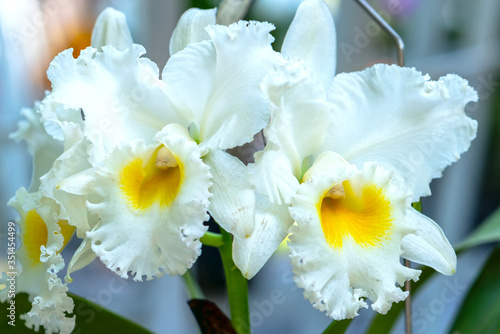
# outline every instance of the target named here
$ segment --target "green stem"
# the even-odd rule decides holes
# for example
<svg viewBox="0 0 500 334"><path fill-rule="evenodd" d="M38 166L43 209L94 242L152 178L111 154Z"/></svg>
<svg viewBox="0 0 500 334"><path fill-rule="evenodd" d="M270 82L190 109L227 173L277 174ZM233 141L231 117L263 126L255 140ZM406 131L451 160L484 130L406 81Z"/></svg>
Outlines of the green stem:
<svg viewBox="0 0 500 334"><path fill-rule="evenodd" d="M200 240L204 245L215 247L221 247L224 243L222 235L217 233L209 232L207 231Z"/></svg>
<svg viewBox="0 0 500 334"><path fill-rule="evenodd" d="M206 299L204 294L195 278L193 276L190 270L188 270L182 277L184 280L187 289L191 299Z"/></svg>
<svg viewBox="0 0 500 334"><path fill-rule="evenodd" d="M247 281L242 275L240 271L234 264L232 256L232 235L221 228L221 235L223 243L219 248L224 269L228 294L231 317L231 323L238 334L250 334L251 332L249 317L248 290Z"/></svg>

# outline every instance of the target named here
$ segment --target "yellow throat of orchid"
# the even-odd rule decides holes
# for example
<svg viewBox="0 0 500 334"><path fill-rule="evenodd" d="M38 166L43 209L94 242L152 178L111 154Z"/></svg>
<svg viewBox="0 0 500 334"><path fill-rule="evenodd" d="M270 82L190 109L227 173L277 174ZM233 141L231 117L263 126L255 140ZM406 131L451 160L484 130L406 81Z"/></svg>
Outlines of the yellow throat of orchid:
<svg viewBox="0 0 500 334"><path fill-rule="evenodd" d="M345 240L350 238L359 245L363 247L374 247L379 246L382 240L388 236L392 226L391 207L390 201L385 197L382 189L374 185L365 185L356 192L349 181L346 181L333 187L322 196L317 206L323 232L329 246L337 249L341 249Z"/></svg>
<svg viewBox="0 0 500 334"><path fill-rule="evenodd" d="M160 145L152 154L148 162L144 165L143 160L139 158L132 161L123 169L120 175L121 190L132 207L137 210L145 210L151 207L153 203L157 203L162 207L167 207L173 202L176 197L180 187L182 179L182 165L180 162L167 147Z"/></svg>
<svg viewBox="0 0 500 334"><path fill-rule="evenodd" d="M47 225L37 212L33 209L26 214L24 225L25 229L23 237L23 243L24 247L33 267L40 263L41 250L41 246L47 246L48 234ZM58 253L64 248L71 237L75 229L75 227L68 224L68 220L59 220L58 224L61 229L61 233L64 238L63 246L61 248Z"/></svg>

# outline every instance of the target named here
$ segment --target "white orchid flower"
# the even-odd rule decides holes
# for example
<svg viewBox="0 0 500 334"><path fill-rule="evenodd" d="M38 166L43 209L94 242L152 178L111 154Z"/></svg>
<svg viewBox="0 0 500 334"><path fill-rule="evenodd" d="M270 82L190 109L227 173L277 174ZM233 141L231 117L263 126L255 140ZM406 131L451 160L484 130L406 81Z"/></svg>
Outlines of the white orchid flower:
<svg viewBox="0 0 500 334"><path fill-rule="evenodd" d="M37 193L28 193L24 188L20 188L8 204L16 209L20 215L20 219L16 221L18 228L17 237L20 242L20 247L15 251L16 265L9 268L8 272L15 272L15 279L16 293L27 292L32 305L31 310L26 314L21 315L21 319L25 320L26 326L37 331L42 325L47 333L71 333L75 325L75 316L67 317L65 313L72 314L74 305L73 301L67 294L68 289L56 275L64 266L64 261L60 253L73 234L74 228L65 221L57 219L58 207L56 203L50 199L42 197ZM0 292L0 301L5 302L9 294L9 287L13 276L8 277L4 272L0 282L4 288Z"/></svg>
<svg viewBox="0 0 500 334"><path fill-rule="evenodd" d="M237 223L239 214L246 218L255 204L254 192L247 188L238 192L244 196L229 198L221 189L220 183L234 180L236 174L228 174L243 164L222 150L246 143L269 122L269 105L258 84L280 56L270 47L272 24L241 21L228 27L206 26L206 37L198 31L216 12L212 10L198 15L200 19L189 19L191 14L183 16L171 42L172 57L167 62L160 81L157 66L142 56L144 47L134 44L118 49L112 45L92 45L101 49L87 48L74 60L69 49L63 52L51 63L48 74L53 90L46 100L64 106L45 119L57 119L62 127L66 126L58 112L78 111L84 117L81 126L90 168L63 178L47 178L47 185L52 179L52 189L86 201L86 207L78 203L81 217L88 210L100 218L99 223L91 224L82 219L69 223L77 225L78 236L86 236L70 265L69 273L82 267L91 260L93 252L110 268L123 277L133 274L135 280L150 279L166 273L171 275L182 274L191 267L201 251L200 239L208 228L202 223L208 219L207 209L223 227L235 234L249 235L253 227L253 216L246 225ZM114 32L103 28L114 26L100 21L94 31ZM119 45L129 45L112 38L93 38L93 40L110 40ZM77 202L60 200L62 207ZM235 181L231 186L236 190L239 183ZM129 36L121 31L119 36Z"/></svg>
<svg viewBox="0 0 500 334"><path fill-rule="evenodd" d="M411 208L411 202L430 194L429 184L433 178L440 177L444 168L459 159L460 154L466 151L475 135L477 124L465 115L464 108L468 102L477 100L477 95L465 80L455 75L449 75L434 82L413 69L382 65L377 65L364 71L336 76L333 81L329 101L332 107L329 125L330 129L321 148L312 157L316 161L304 175L303 182L292 202L291 214L298 225L291 228L290 247L297 283L306 290L305 294L317 308L324 310L334 319L353 318L359 308L367 305L360 297L368 297L373 301L372 309L385 314L394 302L404 299L408 294L393 286L409 279L417 280L420 271L406 269L399 263L399 256L429 266L446 275L455 273L456 257L452 247L437 224ZM339 154L357 169L353 176L341 173L342 164L333 162L326 164L321 161L321 154L333 152ZM303 246L311 246L307 226L312 230L321 225L323 237L314 241L315 245L327 246L324 253L317 252L312 256ZM333 172L328 189L314 186L314 178ZM331 263L329 271L315 269L319 263ZM309 200L302 197L303 191L310 195Z"/></svg>
<svg viewBox="0 0 500 334"><path fill-rule="evenodd" d="M288 232L292 233L289 244L296 281L316 308L323 310L334 319L353 318L360 308L367 305L363 298L367 297L373 301L372 308L384 314L394 302L404 299L407 295L394 285L409 279L417 280L420 271L405 268L400 263L400 257L430 266L443 274L450 275L455 271L456 259L453 249L437 224L411 208L411 202L430 194L429 183L467 150L476 132L476 123L464 114L464 107L468 102L477 100L477 95L465 80L455 75L448 75L435 82L413 69L379 64L360 72L338 75L329 83L330 75L317 70L332 67L330 63L335 57L314 57L315 53L322 54L324 42L316 44L308 34L315 31L326 31L333 36L333 25L327 6L321 1L307 0L300 7L285 39L294 41L295 48L286 49L289 56L305 57L304 62L314 74L319 88L324 88L328 110L326 116L313 98L304 99L287 80L269 79L264 87L274 106L274 120L265 131L269 146L256 156L256 162L249 172L256 185L256 189L277 205L289 204L292 219L270 220L256 226L253 234L240 249L240 267L249 278L264 264ZM311 16L323 18L329 22L307 19ZM288 230L294 220L297 224Z"/></svg>
<svg viewBox="0 0 500 334"><path fill-rule="evenodd" d="M63 134L54 124L42 122L40 111L48 107L45 103L36 102L34 109L23 109L21 112L25 119L19 122L17 131L10 136L17 141L26 141L29 151L33 158L33 171L29 194L24 188L20 188L8 204L14 207L20 213L20 219L16 221L20 246L16 251L16 257L17 263L15 268L9 268L9 272L15 272L16 293L24 292L28 293L33 308L26 314L20 317L25 320L28 327L37 330L40 326L44 327L46 332L70 333L75 325L75 317L66 317L65 312L72 313L73 307L73 300L66 295L68 289L56 275L65 265L60 253L73 234L75 227L69 225L67 220L63 218L59 205L52 199L43 195L39 187L43 187L44 178L57 168L58 160L66 153L62 143L65 136L68 140L64 143L72 147L73 132ZM7 289L0 291L1 301L5 301L9 294L8 288L11 283L4 274L2 282Z"/></svg>

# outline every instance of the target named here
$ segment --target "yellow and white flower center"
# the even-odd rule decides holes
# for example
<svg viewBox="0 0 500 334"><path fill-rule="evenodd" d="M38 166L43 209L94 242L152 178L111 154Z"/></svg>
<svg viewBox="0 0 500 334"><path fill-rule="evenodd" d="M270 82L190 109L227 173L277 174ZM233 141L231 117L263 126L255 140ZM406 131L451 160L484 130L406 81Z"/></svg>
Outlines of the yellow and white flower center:
<svg viewBox="0 0 500 334"><path fill-rule="evenodd" d="M376 247L380 245L383 239L387 238L392 227L391 204L389 200L385 197L382 189L372 184L365 185L355 190L349 181L345 181L341 184L336 185L324 194L318 204L318 212L320 217L322 229L329 246L338 249L343 248L343 242L347 239L351 239L359 245L363 247Z"/></svg>
<svg viewBox="0 0 500 334"><path fill-rule="evenodd" d="M26 214L25 221L25 231L23 237L23 244L32 267L33 267L40 263L41 250L41 246L47 246L48 234L47 225L34 208ZM59 220L58 223L61 229L61 233L64 238L63 244L61 248L58 252L62 251L71 237L75 229L75 227L68 224L67 220Z"/></svg>
<svg viewBox="0 0 500 334"><path fill-rule="evenodd" d="M120 174L120 186L122 192L125 196L132 207L137 210L145 210L151 207L153 203L157 203L162 207L168 207L175 199L182 183L182 163L176 159L173 153L166 147L161 145L154 151L149 160L145 166L142 159L138 158L133 160L126 166L122 170Z"/></svg>

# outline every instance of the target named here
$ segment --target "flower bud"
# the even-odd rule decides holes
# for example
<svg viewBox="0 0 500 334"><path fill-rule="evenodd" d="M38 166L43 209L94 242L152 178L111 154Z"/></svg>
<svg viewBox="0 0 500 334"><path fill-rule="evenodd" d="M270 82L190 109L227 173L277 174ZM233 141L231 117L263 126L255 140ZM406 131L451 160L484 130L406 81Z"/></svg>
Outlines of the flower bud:
<svg viewBox="0 0 500 334"><path fill-rule="evenodd" d="M97 19L92 33L92 37L91 41L92 47L96 48L102 51L101 48L106 45L112 45L118 50L123 51L129 48L133 43L133 42L126 20L125 15L121 12L109 7L101 13Z"/></svg>

